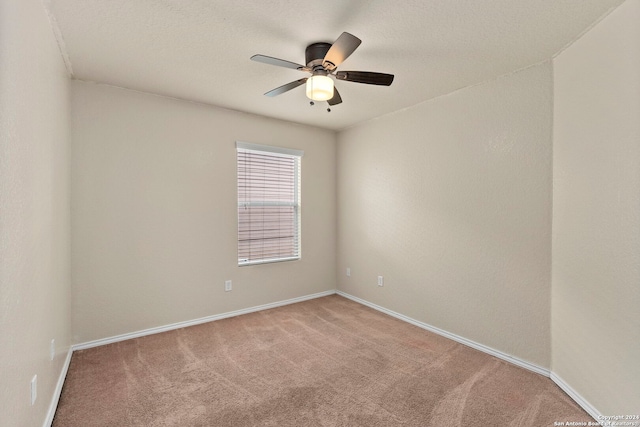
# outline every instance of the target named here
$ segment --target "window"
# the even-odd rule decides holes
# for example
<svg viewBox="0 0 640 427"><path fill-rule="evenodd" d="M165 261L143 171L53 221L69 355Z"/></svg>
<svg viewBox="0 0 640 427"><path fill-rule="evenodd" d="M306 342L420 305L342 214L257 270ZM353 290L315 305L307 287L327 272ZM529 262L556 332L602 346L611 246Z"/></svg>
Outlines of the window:
<svg viewBox="0 0 640 427"><path fill-rule="evenodd" d="M300 165L303 151L246 143L237 141L238 233L238 266L299 259L300 255Z"/></svg>

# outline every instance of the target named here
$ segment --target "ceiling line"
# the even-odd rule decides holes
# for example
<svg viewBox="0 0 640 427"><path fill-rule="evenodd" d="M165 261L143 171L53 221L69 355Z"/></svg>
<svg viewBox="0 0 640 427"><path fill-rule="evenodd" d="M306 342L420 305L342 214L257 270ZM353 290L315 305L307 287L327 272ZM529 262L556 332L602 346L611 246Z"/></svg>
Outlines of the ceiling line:
<svg viewBox="0 0 640 427"><path fill-rule="evenodd" d="M67 50L65 42L55 17L51 11L51 0L41 0L44 9L47 16L59 50L67 72L69 77L73 78L74 76L72 64Z"/></svg>
<svg viewBox="0 0 640 427"><path fill-rule="evenodd" d="M257 117L262 119L288 123L298 126L315 128L324 131L332 132L337 134L338 130L310 124L303 123L264 115L226 107L215 104L168 95L155 93L102 82L78 78L71 76L70 79L74 81L108 87L136 93L139 94L157 97L165 99L193 104L209 108L213 108L235 113Z"/></svg>

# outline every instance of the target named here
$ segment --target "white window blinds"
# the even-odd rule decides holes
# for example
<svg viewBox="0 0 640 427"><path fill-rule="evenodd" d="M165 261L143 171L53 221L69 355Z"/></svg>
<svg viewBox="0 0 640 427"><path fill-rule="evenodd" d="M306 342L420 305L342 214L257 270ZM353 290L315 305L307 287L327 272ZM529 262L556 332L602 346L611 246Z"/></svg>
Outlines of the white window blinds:
<svg viewBox="0 0 640 427"><path fill-rule="evenodd" d="M300 259L300 163L302 151L237 142L238 232L238 264L242 265Z"/></svg>

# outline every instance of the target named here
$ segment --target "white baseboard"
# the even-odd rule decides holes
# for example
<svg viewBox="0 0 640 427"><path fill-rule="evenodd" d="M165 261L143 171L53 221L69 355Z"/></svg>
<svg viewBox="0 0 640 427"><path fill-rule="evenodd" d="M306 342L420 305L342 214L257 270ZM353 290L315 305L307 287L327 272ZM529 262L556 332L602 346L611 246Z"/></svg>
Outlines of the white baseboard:
<svg viewBox="0 0 640 427"><path fill-rule="evenodd" d="M597 421L601 421L603 417L601 413L554 372L518 358L448 332L433 326L385 308L338 290L337 294L409 323L473 348L506 361L534 372L548 377L592 417Z"/></svg>
<svg viewBox="0 0 640 427"><path fill-rule="evenodd" d="M64 383L70 364L73 351L91 348L116 342L177 329L223 319L282 306L335 294L335 289L318 293L276 302L206 317L143 330L88 342L72 345L69 349L61 372L44 422L43 427L51 427L59 401Z"/></svg>
<svg viewBox="0 0 640 427"><path fill-rule="evenodd" d="M518 366L550 378L551 371L547 369L497 350L451 333L428 324L411 318L402 314L393 311L346 293L338 290L337 294L404 321L470 347Z"/></svg>
<svg viewBox="0 0 640 427"><path fill-rule="evenodd" d="M58 404L61 394L63 386L69 367L72 355L73 349L70 347L68 351L60 374L50 403L43 427L50 427L53 421Z"/></svg>
<svg viewBox="0 0 640 427"><path fill-rule="evenodd" d="M601 420L602 414L579 394L574 390L559 376L547 369L451 333L372 303L339 290L331 290L318 293L220 314L148 329L78 344L71 346L68 352L53 395L43 427L50 427L53 420L70 363L73 351L85 349L122 341L209 322L287 305L330 295L337 294L386 314L488 354L523 368L550 378L556 384L591 416L596 420Z"/></svg>
<svg viewBox="0 0 640 427"><path fill-rule="evenodd" d="M142 330L78 344L72 346L73 351L86 349L145 336L164 332L214 321L278 307L330 295L335 294L336 290L331 290L304 296L248 308L205 317Z"/></svg>
<svg viewBox="0 0 640 427"><path fill-rule="evenodd" d="M580 406L592 417L597 421L603 421L602 414L577 392L570 386L560 377L556 373L551 372L551 380L557 385L568 395Z"/></svg>

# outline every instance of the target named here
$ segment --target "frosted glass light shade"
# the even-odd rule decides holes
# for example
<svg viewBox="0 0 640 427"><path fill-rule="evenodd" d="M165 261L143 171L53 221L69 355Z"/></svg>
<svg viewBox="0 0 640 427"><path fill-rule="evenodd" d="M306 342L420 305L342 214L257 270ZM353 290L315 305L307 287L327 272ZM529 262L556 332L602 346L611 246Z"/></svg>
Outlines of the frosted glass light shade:
<svg viewBox="0 0 640 427"><path fill-rule="evenodd" d="M306 96L311 99L315 101L325 101L333 98L334 94L334 86L333 81L330 77L322 75L314 75L307 79L306 86Z"/></svg>

